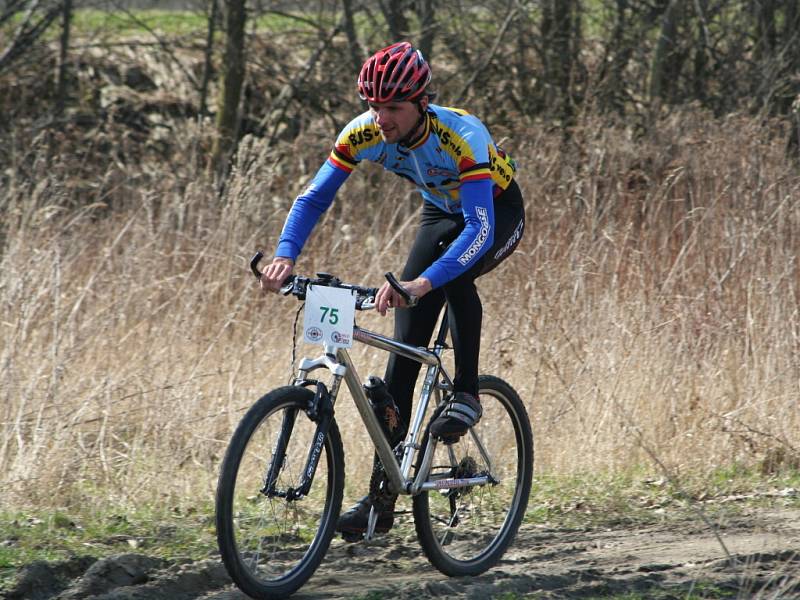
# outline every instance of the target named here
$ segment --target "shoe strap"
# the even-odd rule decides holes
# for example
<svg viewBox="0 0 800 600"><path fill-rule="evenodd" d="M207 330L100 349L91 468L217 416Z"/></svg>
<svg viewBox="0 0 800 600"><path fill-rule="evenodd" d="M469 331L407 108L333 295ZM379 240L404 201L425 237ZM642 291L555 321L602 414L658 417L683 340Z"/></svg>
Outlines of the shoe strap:
<svg viewBox="0 0 800 600"><path fill-rule="evenodd" d="M477 422L480 419L482 411L479 404L477 409L469 404L463 402L451 401L447 406L443 414L443 416L457 419L471 426Z"/></svg>

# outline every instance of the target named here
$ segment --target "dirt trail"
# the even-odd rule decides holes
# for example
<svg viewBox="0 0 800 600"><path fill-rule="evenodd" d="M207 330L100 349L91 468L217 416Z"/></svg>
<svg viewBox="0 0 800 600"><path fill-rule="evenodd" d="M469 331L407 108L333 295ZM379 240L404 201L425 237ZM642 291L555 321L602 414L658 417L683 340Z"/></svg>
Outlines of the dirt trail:
<svg viewBox="0 0 800 600"><path fill-rule="evenodd" d="M636 593L642 597L683 598L692 590L703 598L800 598L800 509L753 510L732 518L719 526L718 533L734 560L730 562L714 533L697 521L627 528L619 527L596 530L556 529L543 526L522 526L516 542L497 567L477 578L446 578L434 570L423 557L409 524L369 544L346 544L336 539L316 575L294 598L305 600L369 598L451 598L482 599L513 594L538 598L591 598ZM60 563L33 563L21 571L16 586L2 597L7 599L52 600L246 600L246 596L234 589L217 559L179 564L137 554L127 554L102 559L80 558Z"/></svg>

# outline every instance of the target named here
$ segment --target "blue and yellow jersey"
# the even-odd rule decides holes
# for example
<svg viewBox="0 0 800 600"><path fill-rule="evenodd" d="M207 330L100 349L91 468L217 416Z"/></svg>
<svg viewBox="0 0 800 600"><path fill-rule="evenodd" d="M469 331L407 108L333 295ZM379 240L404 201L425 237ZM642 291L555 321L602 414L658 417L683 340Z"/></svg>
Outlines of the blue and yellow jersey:
<svg viewBox="0 0 800 600"><path fill-rule="evenodd" d="M493 180L495 195L508 186L513 176L514 162L495 145L488 131L481 121L463 110L429 105L425 132L420 140L411 147L384 143L377 126L368 111L349 123L339 135L328 160L334 166L348 173L363 159L381 164L386 169L412 181L420 190L425 200L433 203L446 212L460 211L460 189L463 182L484 179Z"/></svg>
<svg viewBox="0 0 800 600"><path fill-rule="evenodd" d="M460 212L464 214L466 228L442 257L423 274L436 288L466 271L491 245L493 237L493 198L506 189L512 180L515 168L514 161L498 147L481 121L464 110L429 104L424 133L412 147L385 143L369 110L353 119L340 133L328 158L308 187L295 201L281 235L276 255L296 258L319 217L329 206L342 183L362 159L374 162L414 183L426 201L449 213Z"/></svg>

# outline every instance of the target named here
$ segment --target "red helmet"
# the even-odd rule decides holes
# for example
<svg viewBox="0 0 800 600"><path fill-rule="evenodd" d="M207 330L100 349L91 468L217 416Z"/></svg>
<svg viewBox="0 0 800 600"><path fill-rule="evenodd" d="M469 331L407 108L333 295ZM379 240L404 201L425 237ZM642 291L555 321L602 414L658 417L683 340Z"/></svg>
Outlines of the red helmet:
<svg viewBox="0 0 800 600"><path fill-rule="evenodd" d="M378 103L394 101L412 101L417 99L423 94L431 79L431 70L420 51L415 49L407 42L398 42L377 52L364 63L358 78L358 88L361 99Z"/></svg>

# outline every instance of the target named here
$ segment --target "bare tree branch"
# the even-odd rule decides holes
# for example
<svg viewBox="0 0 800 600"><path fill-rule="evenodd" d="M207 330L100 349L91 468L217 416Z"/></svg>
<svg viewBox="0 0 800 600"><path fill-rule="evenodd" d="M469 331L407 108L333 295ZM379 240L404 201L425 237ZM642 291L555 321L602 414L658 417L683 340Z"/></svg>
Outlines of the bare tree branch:
<svg viewBox="0 0 800 600"><path fill-rule="evenodd" d="M61 13L61 7L57 4L50 6L37 22L34 17L40 4L39 0L33 0L28 6L26 13L17 29L11 42L0 56L0 72L10 64L28 48L48 29L50 25Z"/></svg>
<svg viewBox="0 0 800 600"><path fill-rule="evenodd" d="M306 80L316 65L323 53L331 44L335 36L343 30L345 24L343 18L331 32L322 40L313 54L308 60L304 69L291 81L286 86L277 99L281 104L277 109L277 116L274 109L265 117L265 121L274 114L272 131L266 145L270 146L274 143L277 137L278 129L286 113L291 102L294 98L301 83Z"/></svg>
<svg viewBox="0 0 800 600"><path fill-rule="evenodd" d="M7 21L14 17L25 5L28 0L8 0L5 5L2 13L0 13L0 27Z"/></svg>
<svg viewBox="0 0 800 600"><path fill-rule="evenodd" d="M477 78L491 63L500 47L505 41L504 39L506 31L517 14L519 10L518 6L514 6L508 13L501 27L496 36L492 47L482 63L478 67L473 70L471 75L460 91L456 96L455 102L460 103L465 99L465 96Z"/></svg>

